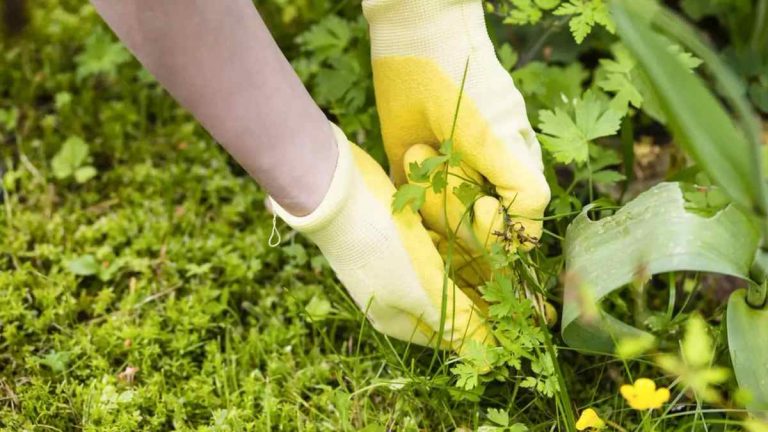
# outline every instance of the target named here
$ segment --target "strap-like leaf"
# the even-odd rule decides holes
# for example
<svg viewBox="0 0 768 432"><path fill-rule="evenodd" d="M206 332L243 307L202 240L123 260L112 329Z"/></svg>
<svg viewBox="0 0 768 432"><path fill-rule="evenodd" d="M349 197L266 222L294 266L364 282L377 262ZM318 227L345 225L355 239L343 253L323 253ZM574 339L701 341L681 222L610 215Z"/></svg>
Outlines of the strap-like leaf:
<svg viewBox="0 0 768 432"><path fill-rule="evenodd" d="M647 73L677 141L696 161L718 185L722 186L736 204L760 217L768 215L765 188L761 177L759 151L736 127L722 105L707 88L700 78L681 65L667 49L668 43L650 28L649 8L643 8L650 2L631 0L613 0L612 10L618 33L624 43Z"/></svg>
<svg viewBox="0 0 768 432"><path fill-rule="evenodd" d="M587 215L588 207L574 221L567 230L565 244L566 272L562 335L567 344L575 348L600 352L612 352L615 339L637 335L642 332L598 310L596 314L589 312L601 299L631 283L639 277L674 271L698 271L724 274L747 279L759 238L758 231L753 222L734 206L729 206L712 217L705 217L687 210L680 185L676 183L663 183L640 195L612 216L594 222Z"/></svg>
<svg viewBox="0 0 768 432"><path fill-rule="evenodd" d="M733 293L730 297L727 312L727 324L729 348L732 362L737 380L740 387L749 391L752 400L746 406L751 410L768 416L768 309L757 310L749 307L745 299L746 291L740 290Z"/></svg>

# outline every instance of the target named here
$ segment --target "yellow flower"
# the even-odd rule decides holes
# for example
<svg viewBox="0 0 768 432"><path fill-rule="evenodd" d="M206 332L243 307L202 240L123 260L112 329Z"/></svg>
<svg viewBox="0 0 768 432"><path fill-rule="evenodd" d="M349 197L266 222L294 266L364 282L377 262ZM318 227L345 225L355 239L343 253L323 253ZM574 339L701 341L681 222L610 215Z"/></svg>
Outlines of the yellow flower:
<svg viewBox="0 0 768 432"><path fill-rule="evenodd" d="M647 378L640 378L632 385L625 385L621 386L620 391L621 395L626 399L631 407L636 410L647 410L660 408L664 403L668 401L670 397L670 391L666 388L661 388L657 389L654 381Z"/></svg>
<svg viewBox="0 0 768 432"><path fill-rule="evenodd" d="M576 424L576 428L579 432L590 428L599 430L605 428L605 423L598 415L594 409L588 408L582 412Z"/></svg>

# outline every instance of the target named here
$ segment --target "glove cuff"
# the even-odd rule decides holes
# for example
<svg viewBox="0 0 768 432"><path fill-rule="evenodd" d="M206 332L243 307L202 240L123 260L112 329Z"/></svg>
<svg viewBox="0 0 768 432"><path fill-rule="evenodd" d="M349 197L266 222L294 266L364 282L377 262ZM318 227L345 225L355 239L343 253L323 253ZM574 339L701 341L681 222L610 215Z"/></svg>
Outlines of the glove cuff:
<svg viewBox="0 0 768 432"><path fill-rule="evenodd" d="M334 219L344 207L349 198L354 166L349 142L343 132L335 125L331 123L331 127L338 147L338 157L336 167L329 188L321 202L316 209L306 216L295 216L283 208L270 196L269 199L275 214L296 230L303 233L311 233L323 229Z"/></svg>

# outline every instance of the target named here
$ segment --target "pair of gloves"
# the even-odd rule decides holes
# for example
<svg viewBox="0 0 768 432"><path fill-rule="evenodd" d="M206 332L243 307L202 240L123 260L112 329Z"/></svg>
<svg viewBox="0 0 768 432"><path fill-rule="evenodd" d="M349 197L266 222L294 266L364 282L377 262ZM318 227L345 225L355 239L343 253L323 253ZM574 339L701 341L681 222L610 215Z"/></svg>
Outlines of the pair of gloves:
<svg viewBox="0 0 768 432"><path fill-rule="evenodd" d="M488 266L472 264L494 242L503 241L504 232L513 232L518 247L530 248L542 232L541 218L551 196L543 174L540 146L526 116L524 101L507 71L500 65L486 30L482 0L363 0L363 10L370 27L374 84L385 149L391 166L391 179L367 153L348 141L342 131L333 126L339 149L339 158L329 190L319 207L307 216L295 217L273 202L274 210L283 220L317 244L348 291L377 331L412 343L461 350L467 340L494 343L484 319L482 299L472 289L488 277ZM395 186L414 181L407 176L410 165L437 155L439 144L452 137L453 151L461 155L461 165L449 167L448 185L440 195L429 190L419 215L408 208L393 213L392 204ZM489 185L496 193L476 199L469 212L452 191L465 180ZM454 280L446 273L449 255L455 269L457 261L471 271L464 271ZM448 247L448 238L455 238L455 247Z"/></svg>

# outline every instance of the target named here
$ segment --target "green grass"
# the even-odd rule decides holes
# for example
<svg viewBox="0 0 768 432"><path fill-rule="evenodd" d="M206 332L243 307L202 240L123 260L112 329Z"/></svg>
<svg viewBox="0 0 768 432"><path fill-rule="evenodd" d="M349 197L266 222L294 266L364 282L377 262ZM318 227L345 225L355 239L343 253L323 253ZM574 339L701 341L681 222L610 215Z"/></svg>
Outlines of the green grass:
<svg viewBox="0 0 768 432"><path fill-rule="evenodd" d="M563 344L558 327L547 329L514 301L519 292L495 285L501 312L494 317L498 333L507 338L491 374L478 375L478 365L491 353L479 348L463 362L449 354L390 340L371 330L316 248L278 223L284 242L278 247L268 246L273 220L264 208L264 193L158 85L108 32L90 7L73 0L40 0L30 9L31 21L22 35L0 39L0 164L3 168L0 210L0 429L10 431L96 431L443 430L523 431L574 431L573 421L587 406L629 431L736 431L744 413L732 379L716 387L723 400L704 403L689 386L690 374L663 372L654 355L663 351L674 366L682 334L686 341L710 341L690 349L715 353L713 363L728 366L721 307L712 294L695 294L697 286L717 290L718 282L682 272L651 280L645 288L646 328L658 336L659 348L632 359L577 353ZM259 6L304 81L330 116L381 160L381 149L368 69L366 29L359 16L359 4L300 1ZM562 239L567 225L586 203L599 198L607 208L624 203L609 188L620 180L619 138L609 136L604 146L585 140L578 144L589 151L587 164L559 164L545 153L554 199L547 218L548 237L537 251L503 264L527 284L562 309ZM562 95L581 97L586 67L565 68L536 62L514 72L529 105L555 111ZM654 378L672 390L672 402L650 415L631 410L619 394L619 386L640 377ZM615 316L632 322L634 307L628 295L611 295L604 304ZM527 343L532 345L517 368L500 364L522 356L509 353ZM690 331L685 324L694 309L710 323ZM609 97L602 93L582 97L606 113ZM636 112L624 121L640 129L653 120ZM586 42L608 53L603 34ZM576 60L572 41L555 45ZM334 74L348 75L355 69L356 82L334 79ZM544 33L547 39L563 25L560 18ZM573 115L567 106L558 116Z"/></svg>

